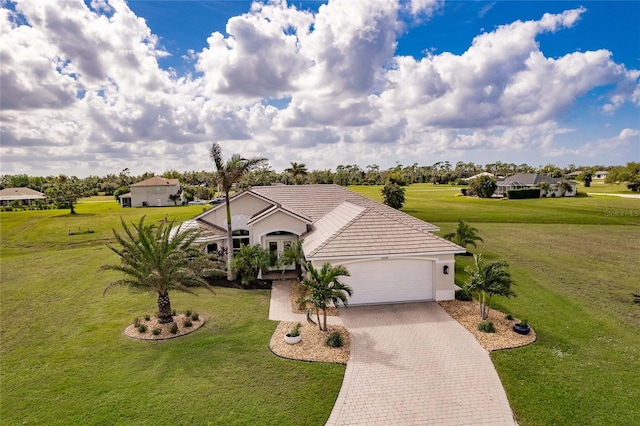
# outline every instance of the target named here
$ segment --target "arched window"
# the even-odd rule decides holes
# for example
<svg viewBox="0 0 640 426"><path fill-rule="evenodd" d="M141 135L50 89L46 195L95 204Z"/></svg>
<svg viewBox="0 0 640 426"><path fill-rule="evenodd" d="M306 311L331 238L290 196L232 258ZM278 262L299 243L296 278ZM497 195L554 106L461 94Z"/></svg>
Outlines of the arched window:
<svg viewBox="0 0 640 426"><path fill-rule="evenodd" d="M234 253L240 250L243 245L250 245L250 240L249 236L250 234L248 230L232 230L233 245L233 249Z"/></svg>

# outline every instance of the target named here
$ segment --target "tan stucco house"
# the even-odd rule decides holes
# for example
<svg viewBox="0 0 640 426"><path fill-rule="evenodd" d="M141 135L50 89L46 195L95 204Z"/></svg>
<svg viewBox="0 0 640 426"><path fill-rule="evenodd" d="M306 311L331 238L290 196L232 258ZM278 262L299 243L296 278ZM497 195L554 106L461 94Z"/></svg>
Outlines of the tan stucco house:
<svg viewBox="0 0 640 426"><path fill-rule="evenodd" d="M23 205L31 205L36 200L45 200L46 196L42 193L38 191L25 187L19 187L17 188L5 188L0 191L0 206L7 206L13 201L19 201Z"/></svg>
<svg viewBox="0 0 640 426"><path fill-rule="evenodd" d="M178 179L169 179L156 176L136 183L130 186L131 192L119 196L121 207L140 207L153 206L160 207L174 205L174 201L170 200L171 195L181 194L181 187Z"/></svg>
<svg viewBox="0 0 640 426"><path fill-rule="evenodd" d="M277 258L288 245L299 239L303 239L303 249L307 260L319 268L326 262L347 267L350 276L340 278L355 291L349 303L353 305L453 299L457 287L454 282L454 254L466 252L463 248L432 234L440 228L336 185L279 185L277 186L254 187L231 198L233 248L237 250L244 244L258 244L269 251L273 259ZM226 246L226 205L223 203L184 223L183 227L200 227L204 232L200 241L209 251L218 250Z"/></svg>

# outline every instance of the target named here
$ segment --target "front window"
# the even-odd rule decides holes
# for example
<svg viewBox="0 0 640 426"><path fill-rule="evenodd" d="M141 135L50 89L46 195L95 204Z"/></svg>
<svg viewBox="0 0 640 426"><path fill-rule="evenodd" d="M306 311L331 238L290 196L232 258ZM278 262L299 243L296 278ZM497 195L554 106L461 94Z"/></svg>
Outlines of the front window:
<svg viewBox="0 0 640 426"><path fill-rule="evenodd" d="M245 245L250 245L249 230L233 230L232 232L233 246L233 250L235 254L241 247Z"/></svg>

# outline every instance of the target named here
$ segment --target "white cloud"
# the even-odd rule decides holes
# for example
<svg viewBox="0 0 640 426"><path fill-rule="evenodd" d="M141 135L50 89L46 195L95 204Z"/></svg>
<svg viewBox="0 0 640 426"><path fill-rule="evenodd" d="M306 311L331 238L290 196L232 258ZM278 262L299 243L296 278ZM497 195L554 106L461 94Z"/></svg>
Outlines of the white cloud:
<svg viewBox="0 0 640 426"><path fill-rule="evenodd" d="M356 2L348 0L331 0L315 13L296 9L282 0L253 4L249 11L228 21L225 34L212 32L203 51L189 51L183 60L195 63L199 76L180 76L159 66L159 59L168 54L142 18L135 16L123 0L93 0L89 6L81 0L17 1L14 12L4 7L0 11L2 116L2 172L56 173L75 169L78 174L103 173L128 167L134 171L212 169L207 150L213 140L223 143L225 151L269 157L275 168L285 167L291 160L304 159L311 168L333 167L337 164L412 163L423 158L484 151L535 150L549 154L578 152L555 146L555 137L567 131L557 123L579 98L599 86L614 87L598 107L612 116L626 104L640 105L640 72L614 62L608 50L575 52L556 58L546 57L535 37L578 25L585 8L544 15L540 20L507 24L477 36L464 54L429 54L420 58L394 56L398 36L404 31L407 13L417 20L430 18L443 2L429 0ZM615 139L630 146L638 138L637 130L628 128ZM278 109L268 103L283 98L288 104ZM606 147L606 140L589 148Z"/></svg>

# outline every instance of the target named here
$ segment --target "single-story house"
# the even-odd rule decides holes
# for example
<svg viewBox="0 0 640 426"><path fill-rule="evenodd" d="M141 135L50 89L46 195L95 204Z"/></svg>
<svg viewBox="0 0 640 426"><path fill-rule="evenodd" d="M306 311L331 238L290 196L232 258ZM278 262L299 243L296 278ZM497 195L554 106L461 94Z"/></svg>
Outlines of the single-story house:
<svg viewBox="0 0 640 426"><path fill-rule="evenodd" d="M567 174L564 176L568 179L575 179L583 173L582 171L575 171Z"/></svg>
<svg viewBox="0 0 640 426"><path fill-rule="evenodd" d="M25 187L20 187L16 188L5 188L0 191L0 206L8 206L11 202L16 200L20 201L22 205L31 205L36 200L45 200L46 196L42 193L33 189Z"/></svg>
<svg viewBox="0 0 640 426"><path fill-rule="evenodd" d="M609 172L607 171L596 171L594 174L593 178L596 179L605 179L607 176Z"/></svg>
<svg viewBox="0 0 640 426"><path fill-rule="evenodd" d="M478 178L482 176L496 177L495 176L495 175L489 172L482 172L475 175L469 177L464 180L470 181Z"/></svg>
<svg viewBox="0 0 640 426"><path fill-rule="evenodd" d="M121 207L136 207L157 206L157 207L174 205L175 203L170 196L181 195L181 187L178 179L171 179L155 176L148 179L135 183L130 186L131 192L119 196ZM180 197L180 202L183 200Z"/></svg>
<svg viewBox="0 0 640 426"><path fill-rule="evenodd" d="M254 187L231 197L233 250L239 250L243 244L258 244L270 252L272 261L276 259L286 247L299 239L303 239L303 249L306 259L316 267L321 267L325 262L346 267L351 275L340 279L353 288L354 293L348 302L353 305L454 299L454 294L458 287L454 284L455 254L464 253L465 249L433 234L440 228L336 185L279 185ZM206 246L209 252L226 247L226 203L222 203L186 222L181 226L201 228L204 234L199 242Z"/></svg>
<svg viewBox="0 0 640 426"><path fill-rule="evenodd" d="M552 188L546 194L541 190L541 197L551 197L554 192L556 196L575 196L577 192L575 182L570 181L559 178L552 178L545 175L533 173L519 173L505 178L497 182L497 188L493 195L495 197L506 197L508 190L528 188L537 188L544 182L548 182ZM559 184L563 181L568 182L572 187L572 191L563 191Z"/></svg>

